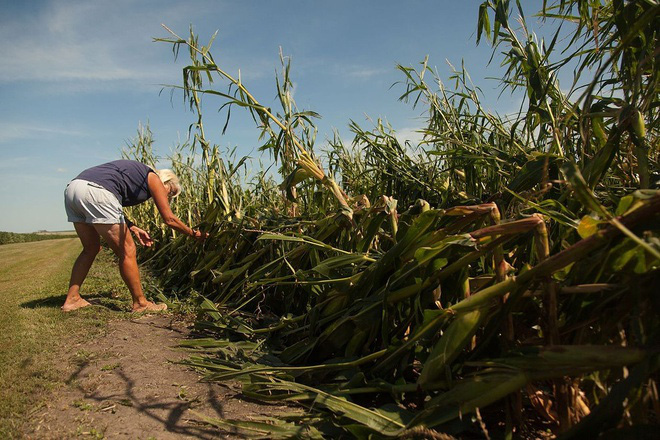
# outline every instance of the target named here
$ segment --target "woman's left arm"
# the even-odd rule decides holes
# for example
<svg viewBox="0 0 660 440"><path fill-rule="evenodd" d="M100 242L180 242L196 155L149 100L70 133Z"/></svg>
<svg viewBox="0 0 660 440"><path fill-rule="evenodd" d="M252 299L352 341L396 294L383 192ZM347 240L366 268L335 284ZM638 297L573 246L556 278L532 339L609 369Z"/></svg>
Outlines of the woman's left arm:
<svg viewBox="0 0 660 440"><path fill-rule="evenodd" d="M149 247L153 244L153 240L150 236L148 232L136 226L129 218L124 215L124 219L128 229L131 231L139 243L144 246Z"/></svg>

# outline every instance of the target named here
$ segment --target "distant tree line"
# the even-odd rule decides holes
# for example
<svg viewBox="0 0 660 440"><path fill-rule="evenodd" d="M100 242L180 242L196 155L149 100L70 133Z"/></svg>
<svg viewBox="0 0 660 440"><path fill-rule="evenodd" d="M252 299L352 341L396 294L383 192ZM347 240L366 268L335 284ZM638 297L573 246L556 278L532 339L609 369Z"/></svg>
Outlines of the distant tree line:
<svg viewBox="0 0 660 440"><path fill-rule="evenodd" d="M53 239L67 238L71 238L75 237L75 234L64 234L34 233L17 233L0 231L0 245L8 244L13 243L17 243L37 241Z"/></svg>

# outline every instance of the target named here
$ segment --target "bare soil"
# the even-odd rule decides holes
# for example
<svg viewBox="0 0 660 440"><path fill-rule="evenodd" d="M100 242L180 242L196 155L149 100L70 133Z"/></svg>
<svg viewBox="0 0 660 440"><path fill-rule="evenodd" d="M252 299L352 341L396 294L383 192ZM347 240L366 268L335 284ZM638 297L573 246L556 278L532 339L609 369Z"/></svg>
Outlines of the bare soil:
<svg viewBox="0 0 660 440"><path fill-rule="evenodd" d="M200 422L199 413L207 417L247 420L264 415L273 416L286 411L285 407L250 402L241 398L239 385L235 384L224 385L200 382L201 375L176 361L184 360L189 354L175 347L190 335L190 328L169 314L143 316L110 322L106 334L92 339L83 335L72 335L59 365L55 365L67 379L64 385L55 391L44 406L32 412L25 437L31 439L100 438L119 439L132 439L243 438L239 433L217 429Z"/></svg>

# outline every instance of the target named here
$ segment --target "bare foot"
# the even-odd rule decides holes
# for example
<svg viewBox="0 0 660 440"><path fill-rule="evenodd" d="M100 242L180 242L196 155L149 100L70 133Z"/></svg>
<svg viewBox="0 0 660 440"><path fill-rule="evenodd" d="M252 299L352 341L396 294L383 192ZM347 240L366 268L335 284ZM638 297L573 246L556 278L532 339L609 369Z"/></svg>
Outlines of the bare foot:
<svg viewBox="0 0 660 440"><path fill-rule="evenodd" d="M150 301L148 301L146 305L141 306L138 304L134 304L132 311L137 313L146 312L158 312L163 311L167 309L167 305L163 303L159 304L156 304Z"/></svg>
<svg viewBox="0 0 660 440"><path fill-rule="evenodd" d="M64 312L68 312L91 305L90 303L81 297L77 298L79 299L71 300L66 300L64 304L60 309Z"/></svg>

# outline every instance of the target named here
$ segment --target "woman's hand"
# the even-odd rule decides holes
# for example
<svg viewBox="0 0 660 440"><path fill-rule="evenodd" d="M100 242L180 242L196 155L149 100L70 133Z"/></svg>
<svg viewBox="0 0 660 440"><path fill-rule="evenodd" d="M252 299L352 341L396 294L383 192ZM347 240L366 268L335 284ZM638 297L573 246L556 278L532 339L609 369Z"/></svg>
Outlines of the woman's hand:
<svg viewBox="0 0 660 440"><path fill-rule="evenodd" d="M134 235L139 243L144 246L149 247L153 244L153 239L151 239L150 235L144 230L136 226L132 226L130 229L131 231Z"/></svg>
<svg viewBox="0 0 660 440"><path fill-rule="evenodd" d="M195 239L199 242L203 242L208 238L209 234L205 232L198 230L194 230L193 228L191 237Z"/></svg>

